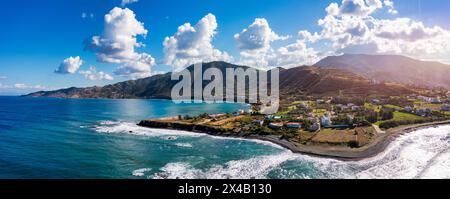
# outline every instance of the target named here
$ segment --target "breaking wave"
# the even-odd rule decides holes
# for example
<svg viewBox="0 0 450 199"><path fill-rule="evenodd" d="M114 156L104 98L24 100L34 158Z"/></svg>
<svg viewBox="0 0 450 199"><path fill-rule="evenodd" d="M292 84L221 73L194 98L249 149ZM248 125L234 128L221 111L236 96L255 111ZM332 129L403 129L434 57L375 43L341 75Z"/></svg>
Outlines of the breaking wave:
<svg viewBox="0 0 450 199"><path fill-rule="evenodd" d="M154 175L154 178L161 178L162 175L164 178L175 179L229 179L242 179L259 178L263 178L273 169L279 166L284 162L294 157L291 152L284 152L278 155L270 156L263 156L257 157L247 160L243 160L231 161L222 166L223 165L217 165L209 169L205 170L193 168L190 164L181 162L175 163L170 163L159 170L163 171Z"/></svg>
<svg viewBox="0 0 450 199"><path fill-rule="evenodd" d="M149 172L153 169L149 168L143 168L135 170L132 172L132 174L133 176L140 177L144 176L146 172Z"/></svg>
<svg viewBox="0 0 450 199"><path fill-rule="evenodd" d="M426 178L450 178L450 126L442 126L435 128L422 129L402 135L390 144L386 150L377 156L359 161L353 161L349 162L332 159L316 157L293 153L285 149L273 155L258 156L247 159L230 161L219 165L203 165L199 168L187 162L171 162L158 169L156 173L149 177L153 178L186 179L222 179L226 178L239 179L255 178L259 179L270 178L296 178L307 179L311 178L368 179L388 178L397 179ZM206 135L188 132L168 130L158 130L140 127L132 123L120 122L109 122L95 127L96 132L107 133L125 133L148 136L189 136L198 137ZM250 140L250 141L279 148L280 146L263 141ZM177 147L192 147L192 144L176 143ZM236 139L230 138L213 137L219 139ZM203 154L194 154L199 157Z"/></svg>
<svg viewBox="0 0 450 199"><path fill-rule="evenodd" d="M192 144L188 143L175 143L175 146L186 148L192 148L193 147Z"/></svg>
<svg viewBox="0 0 450 199"><path fill-rule="evenodd" d="M259 140L252 140L240 138L225 137L215 136L198 133L191 132L187 131L174 130L162 129L156 129L144 127L141 127L132 122L110 121L101 121L98 125L94 125L93 128L96 132L103 133L124 133L128 134L145 136L154 137L161 137L165 140L175 140L179 137L183 136L188 137L205 137L205 136L216 139L225 140L236 140L253 142L280 149L284 149L284 148L271 142Z"/></svg>
<svg viewBox="0 0 450 199"><path fill-rule="evenodd" d="M141 127L132 122L110 121L103 121L98 125L94 125L93 127L96 132L103 133L125 133L135 135L155 137L168 136L180 136L199 137L206 136L201 134L185 131L179 131L160 129L153 129L149 128Z"/></svg>

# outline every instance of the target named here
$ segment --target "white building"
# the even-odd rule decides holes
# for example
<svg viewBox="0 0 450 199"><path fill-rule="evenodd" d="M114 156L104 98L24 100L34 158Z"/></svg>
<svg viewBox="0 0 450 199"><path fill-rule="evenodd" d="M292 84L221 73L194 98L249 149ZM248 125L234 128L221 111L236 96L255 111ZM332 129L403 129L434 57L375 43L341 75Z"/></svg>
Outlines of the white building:
<svg viewBox="0 0 450 199"><path fill-rule="evenodd" d="M439 97L437 98L432 98L430 99L430 103L438 104L442 103L441 99Z"/></svg>
<svg viewBox="0 0 450 199"><path fill-rule="evenodd" d="M441 111L450 111L450 107L447 103L446 105L442 105L441 107Z"/></svg>
<svg viewBox="0 0 450 199"><path fill-rule="evenodd" d="M416 115L423 116L423 117L432 112L432 109L428 108L424 108L416 110Z"/></svg>
<svg viewBox="0 0 450 199"><path fill-rule="evenodd" d="M320 120L320 124L325 127L330 126L332 125L331 116L327 115L325 115L321 117Z"/></svg>
<svg viewBox="0 0 450 199"><path fill-rule="evenodd" d="M380 104L381 101L378 99L373 99L372 102L374 104Z"/></svg>
<svg viewBox="0 0 450 199"><path fill-rule="evenodd" d="M363 109L359 106L354 105L354 106L351 107L352 111L357 111Z"/></svg>
<svg viewBox="0 0 450 199"><path fill-rule="evenodd" d="M414 107L408 106L404 108L404 111L407 112L411 112L415 109L412 108Z"/></svg>

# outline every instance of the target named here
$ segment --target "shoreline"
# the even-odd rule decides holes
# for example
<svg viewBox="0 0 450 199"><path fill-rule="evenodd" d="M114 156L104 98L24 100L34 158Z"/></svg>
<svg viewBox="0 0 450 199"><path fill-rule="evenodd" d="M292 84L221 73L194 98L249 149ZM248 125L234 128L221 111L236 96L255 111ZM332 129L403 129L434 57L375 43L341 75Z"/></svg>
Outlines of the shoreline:
<svg viewBox="0 0 450 199"><path fill-rule="evenodd" d="M384 133L379 133L379 136L369 144L359 148L353 148L341 146L323 145L304 145L287 140L281 139L277 136L269 135L262 135L242 133L234 134L230 134L227 132L221 132L219 129L210 127L193 125L191 126L187 126L182 124L170 123L160 123L150 120L143 120L137 124L143 127L149 128L164 129L181 130L214 136L265 141L277 145L294 153L302 154L316 157L329 158L344 161L357 161L374 157L386 150L387 147L400 136L409 133L419 130L436 127L443 125L450 125L450 120L396 127L397 128L389 129Z"/></svg>

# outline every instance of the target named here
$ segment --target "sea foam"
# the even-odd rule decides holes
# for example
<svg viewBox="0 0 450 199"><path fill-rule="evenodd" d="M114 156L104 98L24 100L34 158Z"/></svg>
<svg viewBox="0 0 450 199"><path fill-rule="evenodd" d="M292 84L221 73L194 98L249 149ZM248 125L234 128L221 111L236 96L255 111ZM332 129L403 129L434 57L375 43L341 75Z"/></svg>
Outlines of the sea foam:
<svg viewBox="0 0 450 199"><path fill-rule="evenodd" d="M333 159L316 157L293 153L285 149L273 155L258 156L248 159L230 161L220 165L211 165L198 169L186 162L179 162L167 163L164 167L160 168L160 172L155 174L152 178L200 178L212 179L235 178L256 178L260 179L272 177L277 178L348 178L371 179L386 178L399 179L422 178L450 178L450 126L439 126L441 127L423 129L400 136L388 146L386 150L374 157L358 161L341 161ZM108 121L96 126L95 131L103 133L125 133L143 136L182 136L199 137L207 135L183 131L153 129L140 127L133 123ZM279 148L280 146L264 141L246 140ZM179 147L192 147L192 144L180 143L174 143ZM306 172L297 165L308 165L312 168ZM226 138L211 136L216 139L240 139L238 138ZM275 172L278 176L268 175Z"/></svg>

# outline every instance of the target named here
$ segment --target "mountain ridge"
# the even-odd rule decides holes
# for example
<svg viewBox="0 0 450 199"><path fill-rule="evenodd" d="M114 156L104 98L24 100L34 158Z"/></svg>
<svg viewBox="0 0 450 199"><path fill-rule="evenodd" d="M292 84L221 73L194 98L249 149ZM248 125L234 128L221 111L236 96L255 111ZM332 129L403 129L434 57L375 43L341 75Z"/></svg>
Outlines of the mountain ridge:
<svg viewBox="0 0 450 199"><path fill-rule="evenodd" d="M402 85L390 84L375 84L370 80L360 75L344 70L333 68L323 68L312 66L301 66L293 68L280 70L280 96L298 96L303 95L332 96L344 93L348 95L364 95L373 94L386 95L402 93L414 93L413 89L407 87ZM69 98L100 98L123 99L171 99L171 88L179 81L172 81L170 71L169 73L157 75L141 79L126 81L100 87L75 88L75 87L53 91L41 91L24 95L30 97L46 97ZM224 62L212 62L203 64L203 70L213 67L221 70L224 75L227 68L235 68L240 67L246 69L251 67L236 65ZM193 64L187 69L193 72ZM203 86L207 85L208 81L203 81Z"/></svg>
<svg viewBox="0 0 450 199"><path fill-rule="evenodd" d="M410 85L419 87L432 88L442 87L450 90L450 78L448 78L448 74L450 74L450 65L445 64L433 61L423 61L400 55L379 55L357 54L345 54L340 56L330 56L325 58L314 64L314 66L324 68L335 68L349 71L363 76L369 79L380 82L389 82Z"/></svg>

